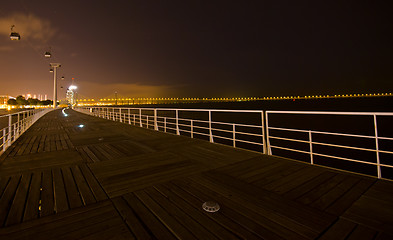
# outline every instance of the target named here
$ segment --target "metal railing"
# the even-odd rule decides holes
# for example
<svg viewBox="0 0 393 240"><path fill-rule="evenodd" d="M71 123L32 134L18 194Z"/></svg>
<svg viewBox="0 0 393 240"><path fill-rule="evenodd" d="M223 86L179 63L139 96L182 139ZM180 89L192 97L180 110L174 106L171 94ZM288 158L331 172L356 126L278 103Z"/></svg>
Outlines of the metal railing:
<svg viewBox="0 0 393 240"><path fill-rule="evenodd" d="M128 108L94 107L80 107L75 110L95 116L111 120L147 128L168 133L172 133L178 135L185 135L194 138L199 138L208 140L212 142L230 145L234 147L245 146L256 151L266 153L266 149L264 133L264 116L263 111L255 110L226 110L204 109L180 109L158 108ZM240 117L246 114L253 117L248 119Z"/></svg>
<svg viewBox="0 0 393 240"><path fill-rule="evenodd" d="M317 112L295 111L266 111L266 134L268 150L268 155L275 155L272 149L276 149L303 154L307 155L311 164L325 165L332 166L329 164L319 164L315 162L317 157L319 162L323 162L324 158L348 162L355 164L367 166L373 166L374 173L365 173L368 175L373 175L383 179L382 170L384 167L387 173L393 169L393 151L391 150L393 146L393 137L379 136L378 131L378 124L377 117L393 117L393 113L344 112ZM329 128L329 125L347 132L335 132L312 129L299 129L295 128L281 127L276 123L273 127L269 122L272 116L277 114L284 115L302 115L315 116L317 115L325 117L333 116L341 118L347 116L354 116L358 117L358 121L348 121L353 126L341 126L327 119L319 128ZM345 142L342 144L331 143L332 139ZM363 134L348 132L354 129L367 134ZM382 140L385 146L388 150L384 150L379 146ZM337 162L335 168L346 169L346 167L336 167L342 165ZM359 158L357 159L341 156L346 155ZM381 160L381 154L384 154L384 164ZM392 175L386 178L392 179ZM389 124L384 120L385 125ZM286 137L290 134L293 137ZM273 139L276 142L272 143ZM373 156L367 153L372 153ZM291 145L289 148L288 143Z"/></svg>
<svg viewBox="0 0 393 240"><path fill-rule="evenodd" d="M377 117L393 117L393 113L338 112L279 111L239 110L193 109L143 108L90 107L78 107L78 111L95 116L132 125L175 134L201 138L214 142L261 152L265 154L287 157L309 162L311 164L322 165L340 169L347 170L349 165L363 164L374 169L365 174L393 180L393 151L392 136L383 136L378 133ZM367 117L367 121L358 122L359 128L353 128L350 133L346 126L314 119L318 124L312 127L306 124L301 124L303 128L290 127L290 125L296 126L296 121L289 120L285 122L283 115L301 115L297 122L302 122L304 117L323 116L334 116ZM345 142L339 139L342 143L333 142L329 137L340 138L345 138ZM370 128L366 134L358 133L364 130L363 123ZM366 140L366 144L354 145L352 143L360 140ZM301 159L288 152L309 156ZM355 169L348 170L359 173L365 172ZM226 117L225 114L238 114L240 115ZM344 164L336 163L332 165L333 161L343 161ZM342 150L346 154L354 157L342 156ZM274 115L280 115L280 120L275 119ZM374 154L372 158L363 152ZM384 148L381 148L381 141L383 141ZM352 118L349 124L354 125ZM391 173L384 175L384 171ZM365 156L371 158L365 160Z"/></svg>
<svg viewBox="0 0 393 240"><path fill-rule="evenodd" d="M54 110L50 108L51 109L36 109L21 111L16 113L4 115L0 116L0 122L2 129L0 129L0 155L5 152L8 147L14 142L32 125L40 118L48 112Z"/></svg>

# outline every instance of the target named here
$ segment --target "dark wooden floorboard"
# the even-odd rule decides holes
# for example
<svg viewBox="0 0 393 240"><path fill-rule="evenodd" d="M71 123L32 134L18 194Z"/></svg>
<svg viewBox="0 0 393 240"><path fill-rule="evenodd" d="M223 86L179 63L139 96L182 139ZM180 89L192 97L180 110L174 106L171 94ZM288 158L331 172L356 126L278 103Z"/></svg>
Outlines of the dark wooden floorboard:
<svg viewBox="0 0 393 240"><path fill-rule="evenodd" d="M290 160L180 136L154 131L153 127L145 129L86 115L67 109L67 118L58 110L50 112L40 119L0 156L0 239L226 239L393 239L393 183L368 177L325 168ZM201 205L206 201L217 201L221 208L218 212L210 213L203 210ZM84 124L83 129L77 126Z"/></svg>

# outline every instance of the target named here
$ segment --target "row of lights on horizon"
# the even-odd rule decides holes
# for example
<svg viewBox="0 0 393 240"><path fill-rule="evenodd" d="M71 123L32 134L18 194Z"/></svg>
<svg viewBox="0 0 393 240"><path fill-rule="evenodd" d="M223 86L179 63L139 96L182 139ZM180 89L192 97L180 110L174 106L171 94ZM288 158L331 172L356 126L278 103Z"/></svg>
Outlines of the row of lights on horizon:
<svg viewBox="0 0 393 240"><path fill-rule="evenodd" d="M210 101L235 101L258 100L270 100L293 99L303 99L326 98L334 98L357 97L363 97L386 96L392 96L393 93L375 93L371 94L348 94L326 95L319 95L297 96L292 96L270 97L253 97L231 98L116 98L106 98L98 100L100 101L142 101L147 101L151 100L160 101L174 101L178 100L191 101L201 100ZM76 101L84 102L95 101L95 99L79 99Z"/></svg>

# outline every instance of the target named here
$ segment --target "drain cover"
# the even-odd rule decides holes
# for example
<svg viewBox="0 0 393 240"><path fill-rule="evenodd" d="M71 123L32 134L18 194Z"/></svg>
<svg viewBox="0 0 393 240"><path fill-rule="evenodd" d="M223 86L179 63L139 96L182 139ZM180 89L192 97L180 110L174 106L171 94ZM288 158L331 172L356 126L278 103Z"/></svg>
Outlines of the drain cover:
<svg viewBox="0 0 393 240"><path fill-rule="evenodd" d="M208 201L204 203L203 203L202 207L205 211L210 212L217 212L220 208L219 204L213 201Z"/></svg>

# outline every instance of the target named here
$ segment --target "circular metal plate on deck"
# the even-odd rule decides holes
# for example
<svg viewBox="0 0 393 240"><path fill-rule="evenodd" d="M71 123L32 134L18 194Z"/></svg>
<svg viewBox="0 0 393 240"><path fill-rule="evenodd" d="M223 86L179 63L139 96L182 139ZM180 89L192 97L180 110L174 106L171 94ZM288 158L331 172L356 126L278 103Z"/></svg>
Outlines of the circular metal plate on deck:
<svg viewBox="0 0 393 240"><path fill-rule="evenodd" d="M219 204L213 201L208 201L204 203L203 203L202 207L205 211L210 212L217 212L220 208Z"/></svg>

